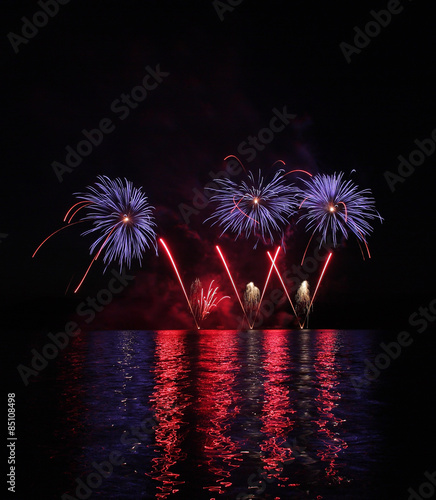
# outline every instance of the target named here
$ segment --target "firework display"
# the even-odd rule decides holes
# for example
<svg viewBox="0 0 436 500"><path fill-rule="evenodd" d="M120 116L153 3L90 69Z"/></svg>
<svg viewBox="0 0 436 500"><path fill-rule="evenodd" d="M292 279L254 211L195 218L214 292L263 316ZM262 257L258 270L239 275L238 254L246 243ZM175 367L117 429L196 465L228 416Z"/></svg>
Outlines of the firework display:
<svg viewBox="0 0 436 500"><path fill-rule="evenodd" d="M298 221L306 221L306 230L312 234L308 244L317 232L321 235L320 246L327 241L328 235L332 238L333 245L337 247L337 240L338 234L347 239L350 233L354 234L359 242L363 242L370 258L370 255L366 239L372 231L372 227L369 221L378 218L382 220L375 208L375 201L369 189L360 190L351 180L345 181L342 173L331 175L319 174L307 179L301 179L305 186L298 196L302 199L299 206L300 215Z"/></svg>
<svg viewBox="0 0 436 500"><path fill-rule="evenodd" d="M147 197L142 193L141 188L134 188L132 182L118 178L112 180L106 176L98 176L94 186L88 186L88 192L75 194L79 201L68 210L64 218L67 225L57 230L47 237L37 248L32 256L32 258L46 241L61 230L79 223L90 221L93 227L83 232L82 236L96 232L97 237L90 247L90 255L96 252L90 264L75 291L77 292L87 275L92 265L102 253L106 267L114 261L118 261L121 271L123 265L131 266L132 259L137 258L141 265L143 253L152 247L157 251L155 227L156 227L152 214L154 208L148 204ZM82 210L85 215L78 221L72 222L73 218Z"/></svg>
<svg viewBox="0 0 436 500"><path fill-rule="evenodd" d="M124 264L131 268L132 259L137 258L141 264L143 253L153 247L157 252L156 236L155 229L156 225L152 216L153 208L149 204L146 197L142 192L141 188L134 188L132 182L118 178L112 180L105 176L98 176L98 182L93 186L88 186L88 192L75 194L82 204L74 213L83 208L87 211L87 215L81 218L92 222L93 227L81 234L85 235L95 233L97 237L90 247L90 255L101 246L99 252L104 249L103 260L106 265L111 262L118 261L121 270Z"/></svg>
<svg viewBox="0 0 436 500"><path fill-rule="evenodd" d="M351 180L344 180L344 173L313 175L305 170L297 169L286 172L282 169L275 172L269 182L259 169L257 176L243 168L245 179L238 183L226 178L215 179L218 188L210 188L214 193L210 200L217 205L212 215L208 220L222 229L221 235L228 233L235 235L235 239L255 237L256 241L254 247L261 241L269 246L279 239L280 243L273 255L268 251L267 255L271 263L262 291L252 282L247 283L243 294L239 292L222 249L215 246L226 271L249 328L253 328L259 313L273 271L275 271L291 307L295 321L303 328L306 323L333 252L329 253L311 297L308 281L303 281L297 291L294 305L276 262L281 249L285 251L284 232L291 223L293 215L297 214L297 222L304 222L306 231L311 234L303 255L303 262L309 245L315 234L320 234L320 246L331 240L336 247L339 237L346 239L352 234L356 237L363 255L362 242L370 258L367 240L372 231L371 222L377 218L382 219L375 208L375 201L369 188L361 190ZM64 229L79 224L90 223L91 227L82 232L82 236L94 234L95 238L90 246L91 262L74 292L78 291L93 264L101 255L106 269L109 264L117 263L121 269L125 266L130 267L136 258L141 265L144 252L153 248L157 255L156 226L153 216L153 208L140 188L135 188L130 180L117 178L113 180L106 176L97 176L97 181L83 192L75 193L77 200L67 212L64 218L66 225L53 232L35 250L33 257L47 240ZM206 291L198 277L192 282L189 297L176 264L165 240L159 239L171 262L197 328L227 296L218 297L218 288L212 279ZM297 187L288 182L288 173L301 172L310 177L302 179L302 187ZM79 213L79 220L74 220Z"/></svg>

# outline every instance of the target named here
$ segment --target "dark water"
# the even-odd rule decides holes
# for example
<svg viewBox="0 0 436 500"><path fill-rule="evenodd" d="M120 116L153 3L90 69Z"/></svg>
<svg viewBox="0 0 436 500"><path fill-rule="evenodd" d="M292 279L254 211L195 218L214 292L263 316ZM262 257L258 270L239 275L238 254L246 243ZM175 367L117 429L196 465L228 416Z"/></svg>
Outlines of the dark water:
<svg viewBox="0 0 436 500"><path fill-rule="evenodd" d="M31 492L39 492L34 498L62 498L177 499L259 498L270 499L339 499L408 498L407 487L417 487L434 462L434 383L433 368L436 356L426 340L405 352L368 385L359 389L353 386L352 379L364 375L365 359L373 360L380 351L380 342L390 336L381 332L340 330L266 330L249 332L233 331L125 331L82 333L17 396L22 400L18 451L22 453L17 484Z"/></svg>

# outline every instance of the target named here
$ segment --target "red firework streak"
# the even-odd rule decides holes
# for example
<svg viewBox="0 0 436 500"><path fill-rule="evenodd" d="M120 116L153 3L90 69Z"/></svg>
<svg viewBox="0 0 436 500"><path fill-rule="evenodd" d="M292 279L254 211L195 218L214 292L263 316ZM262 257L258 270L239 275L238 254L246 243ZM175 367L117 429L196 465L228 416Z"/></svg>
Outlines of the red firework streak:
<svg viewBox="0 0 436 500"><path fill-rule="evenodd" d="M239 302L248 325L250 329L253 327L251 326L244 307L241 300L232 276L226 261L222 252L218 245L217 244L216 248L221 258L226 270L231 282L237 298Z"/></svg>
<svg viewBox="0 0 436 500"><path fill-rule="evenodd" d="M292 308L294 315L298 322L301 330L303 328L302 324L300 322L298 317L294 306L283 280L275 263L271 255L268 250L267 254L270 259L280 281L288 300Z"/></svg>
<svg viewBox="0 0 436 500"><path fill-rule="evenodd" d="M274 266L275 265L275 261L277 257L281 247L277 247L277 249L273 259L272 258L272 263L262 292L258 307L253 321L253 326L255 322L260 309L265 292Z"/></svg>
<svg viewBox="0 0 436 500"><path fill-rule="evenodd" d="M32 256L33 259L36 254L44 243L53 236L59 232L64 229L72 226L79 223L84 222L84 220L74 221L76 222L71 222L76 213L87 206L93 203L84 200L74 204L70 208L66 214L64 218L64 222L67 222L67 225L60 228L52 233L42 241L42 242L36 249ZM93 258L79 284L74 291L76 294L83 283L90 269L93 264L98 258L112 233L119 224L126 221L124 220L115 225L109 233L95 256ZM69 215L76 206L81 205L70 215Z"/></svg>
<svg viewBox="0 0 436 500"><path fill-rule="evenodd" d="M322 280L330 260L333 254L334 253L330 252L327 259L322 271L316 287L306 314L303 324L304 325L306 321L308 315L311 308L317 292Z"/></svg>
<svg viewBox="0 0 436 500"><path fill-rule="evenodd" d="M251 325L246 312L246 311L243 305L238 292L232 276L229 268L222 252L218 245L216 248L221 258L226 270L231 282L237 298L239 302L250 329L252 329L256 320L267 286L273 269L273 264L271 267L268 274L262 293L257 310L256 311L254 319ZM280 247L278 247L275 254L274 259L274 263L277 256L279 252Z"/></svg>
<svg viewBox="0 0 436 500"><path fill-rule="evenodd" d="M287 172L282 175L285 176L293 173L298 172L304 173L312 177L312 174L309 172L305 170L301 169L294 169L292 170ZM283 160L278 160L271 166L274 167L277 163L281 163L285 168L286 164Z"/></svg>
<svg viewBox="0 0 436 500"><path fill-rule="evenodd" d="M191 313L195 322L197 329L200 329L200 327L193 312L192 307L187 294L176 265L174 260L166 244L162 238L159 239L159 240L165 249L172 264L184 294L189 307Z"/></svg>
<svg viewBox="0 0 436 500"><path fill-rule="evenodd" d="M219 246L215 246L222 260L227 272L240 305L248 324L249 328L252 329L256 320L263 298L265 292L271 275L273 266L272 265L270 269L265 283L259 303L258 308L257 308L253 322L250 324L247 314L241 300L235 284L229 268L227 264L223 254ZM277 256L279 252L280 247L278 247L275 254L274 259L274 263Z"/></svg>
<svg viewBox="0 0 436 500"><path fill-rule="evenodd" d="M100 254L108 240L112 233L120 223L124 223L121 221L115 225L109 233L105 239L102 245L97 253L93 258L82 279L77 287L74 291L74 293L78 293L77 292L81 286L87 275L90 269L93 264L98 258Z"/></svg>

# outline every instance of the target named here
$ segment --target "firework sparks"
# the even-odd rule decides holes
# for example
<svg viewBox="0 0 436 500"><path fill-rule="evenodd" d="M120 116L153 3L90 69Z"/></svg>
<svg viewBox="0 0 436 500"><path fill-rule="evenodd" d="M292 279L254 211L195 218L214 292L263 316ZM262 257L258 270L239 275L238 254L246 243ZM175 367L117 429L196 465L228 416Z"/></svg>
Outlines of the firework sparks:
<svg viewBox="0 0 436 500"><path fill-rule="evenodd" d="M118 178L112 180L105 176L98 176L94 186L88 186L88 192L74 194L80 200L71 206L64 218L67 225L53 232L39 245L32 256L34 257L43 244L54 235L66 228L82 222L91 221L93 227L83 232L82 236L96 232L99 234L97 238L90 246L90 254L95 254L81 281L74 291L76 293L85 279L93 263L103 254L103 261L106 265L105 270L111 262L118 261L121 270L125 264L130 269L132 260L137 258L142 266L143 253L152 247L157 251L155 227L156 225L152 216L153 207L148 204L147 197L142 193L141 188L134 188L132 182ZM78 221L72 223L72 220L83 209L86 214Z"/></svg>
<svg viewBox="0 0 436 500"><path fill-rule="evenodd" d="M251 282L246 285L246 289L244 295L244 304L247 311L256 309L259 303L260 299L260 292L259 288L255 286L253 282Z"/></svg>
<svg viewBox="0 0 436 500"><path fill-rule="evenodd" d="M244 305L248 315L251 327L252 329L254 322L253 317L256 313L260 300L260 292L259 288L255 286L253 282L249 282L246 286L246 289L244 295Z"/></svg>
<svg viewBox="0 0 436 500"><path fill-rule="evenodd" d="M320 246L327 241L328 235L332 237L333 245L337 246L337 235L340 234L347 239L350 232L355 235L359 244L364 242L369 258L370 254L366 240L372 231L372 225L368 222L377 218L383 220L375 208L375 201L369 189L360 190L352 181L343 181L343 173L329 175L320 174L312 177L308 180L302 179L305 187L300 194L301 199L299 207L303 211L298 221L305 221L307 230L313 232L304 254L305 255L313 235L317 232L321 234Z"/></svg>
<svg viewBox="0 0 436 500"><path fill-rule="evenodd" d="M217 294L219 287L212 288L214 280L210 282L207 293L205 295L200 279L197 278L191 285L190 294L190 302L193 313L197 319L199 325L211 313L212 309L217 307L220 302L225 299L230 298L229 296L225 296L218 298Z"/></svg>
<svg viewBox="0 0 436 500"><path fill-rule="evenodd" d="M305 315L306 321L306 328L308 325L308 320L311 302L309 283L305 279L301 284L297 291L295 299L296 301L296 309L301 316Z"/></svg>
<svg viewBox="0 0 436 500"><path fill-rule="evenodd" d="M214 213L208 220L213 221L212 226L218 224L222 229L221 235L227 232L236 235L236 239L242 236L248 239L253 235L256 239L255 248L261 239L265 243L273 243L277 237L283 240L284 229L288 224L288 220L298 207L297 198L297 188L291 184L287 184L284 179L284 170L277 171L270 182L266 182L260 170L256 178L253 173L248 172L246 180L238 184L227 178L221 179L214 179L219 188L208 188L215 193L210 200L216 203L217 207Z"/></svg>

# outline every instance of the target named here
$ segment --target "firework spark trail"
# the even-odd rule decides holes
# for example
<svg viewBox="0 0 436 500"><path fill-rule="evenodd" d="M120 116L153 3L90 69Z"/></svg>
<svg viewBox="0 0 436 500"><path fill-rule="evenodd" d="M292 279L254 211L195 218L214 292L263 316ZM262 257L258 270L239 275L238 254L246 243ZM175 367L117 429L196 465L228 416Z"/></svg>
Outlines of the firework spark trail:
<svg viewBox="0 0 436 500"><path fill-rule="evenodd" d="M293 169L283 174L283 176L298 172L304 173L311 177L312 177L312 174L306 170L300 169ZM280 160L275 161L272 166L271 168L273 168L277 163L281 163L285 168L286 164L283 160L278 159Z"/></svg>
<svg viewBox="0 0 436 500"><path fill-rule="evenodd" d="M118 224L123 223L123 221L120 221L110 232L107 236L96 255L93 258L80 282L74 291L74 293L78 293L77 292L81 286L85 279L92 265L98 258L100 254L108 240L110 236L115 229Z"/></svg>
<svg viewBox="0 0 436 500"><path fill-rule="evenodd" d="M235 205L232 209L231 212L231 213L236 209L237 209L239 204L242 200L244 197L245 196L241 197L239 201L238 202L238 203L235 202L235 198L234 196L233 201Z"/></svg>
<svg viewBox="0 0 436 500"><path fill-rule="evenodd" d="M300 266L302 266L308 249L311 242L315 234L315 231L314 231L311 236L307 244L301 261Z"/></svg>
<svg viewBox="0 0 436 500"><path fill-rule="evenodd" d="M239 295L235 284L228 266L223 254L221 250L217 244L216 248L221 258L231 282L237 298L239 302L244 315L247 321L247 323L251 330L251 328L250 323L246 312Z"/></svg>
<svg viewBox="0 0 436 500"><path fill-rule="evenodd" d="M271 168L272 168L278 163L280 163L284 166L286 166L286 163L284 161L279 159L280 160L276 160L272 165Z"/></svg>
<svg viewBox="0 0 436 500"><path fill-rule="evenodd" d="M82 200L72 205L67 212L64 217L63 221L68 223L70 223L70 222L76 213L83 208L88 205L93 203L85 200ZM78 205L82 205L77 209L76 209L72 215L69 218L68 222L67 221L67 219L71 211Z"/></svg>
<svg viewBox="0 0 436 500"><path fill-rule="evenodd" d="M306 320L310 310L312 306L319 287L321 283L323 277L328 265L333 253L331 251L328 256L325 264L322 271L316 287L309 306L303 324L306 323Z"/></svg>
<svg viewBox="0 0 436 500"><path fill-rule="evenodd" d="M302 209L301 208L306 200L309 198L307 197L303 199L298 207L298 209Z"/></svg>
<svg viewBox="0 0 436 500"><path fill-rule="evenodd" d="M357 230L360 234L365 245L369 258L371 258L371 256L368 245L365 238L364 237L360 230L357 229ZM365 259L364 254L363 256L364 261ZM360 244L358 241L359 245L360 247ZM363 254L363 250L362 253Z"/></svg>
<svg viewBox="0 0 436 500"><path fill-rule="evenodd" d="M177 267L168 247L162 238L159 239L159 240L165 249L172 264L184 294L187 302L195 323L197 327L197 329L201 329L198 323L193 310L181 278Z"/></svg>
<svg viewBox="0 0 436 500"><path fill-rule="evenodd" d="M329 175L319 174L312 177L308 180L302 179L305 187L298 195L302 200L298 207L304 211L297 221L306 221L306 230L311 231L313 236L318 231L321 235L320 246L327 241L327 235L331 234L333 245L337 246L337 233L348 239L349 233L354 234L359 244L363 242L370 258L369 250L366 239L373 229L369 221L376 219L383 220L375 208L375 201L369 189L360 190L352 181L343 180L343 171L338 174Z"/></svg>
<svg viewBox="0 0 436 500"><path fill-rule="evenodd" d="M65 290L64 296L65 295L66 295L71 285L71 283L73 279L74 275L73 275L70 280Z"/></svg>
<svg viewBox="0 0 436 500"><path fill-rule="evenodd" d="M255 223L259 225L260 225L259 221L258 221L252 217L251 217L239 208L239 204L242 200L245 197L242 197L237 204L235 201L235 198L233 198L234 205L235 205L231 212L232 213L235 208L240 211L243 215L251 220ZM258 203L258 200L257 202L255 198L254 200L254 204Z"/></svg>
<svg viewBox="0 0 436 500"><path fill-rule="evenodd" d="M66 222L66 220L71 211L78 205L81 205L85 203L90 203L83 200L72 205L64 217L63 221Z"/></svg>
<svg viewBox="0 0 436 500"><path fill-rule="evenodd" d="M58 229L52 233L42 241L38 247L37 247L32 256L33 259L34 257L38 251L46 241L56 234L62 230L84 221L80 220Z"/></svg>
<svg viewBox="0 0 436 500"><path fill-rule="evenodd" d="M283 176L285 176L294 173L299 172L304 173L311 177L312 177L312 174L309 172L305 170L299 169L296 169L289 171L283 174Z"/></svg>
<svg viewBox="0 0 436 500"><path fill-rule="evenodd" d="M236 159L243 169L245 173L247 173L246 169L242 162L241 162L239 158L234 155L228 155L228 156L224 158L224 162L225 161L229 158L233 158Z"/></svg>
<svg viewBox="0 0 436 500"><path fill-rule="evenodd" d="M348 216L347 212L347 208L346 204L342 201L339 201L338 204L342 204L344 207L345 213L345 217L344 222L347 223Z"/></svg>
<svg viewBox="0 0 436 500"><path fill-rule="evenodd" d="M33 254L32 259L45 242L60 231L64 229L72 226L76 224L85 221L81 220L77 221L73 223L71 223L71 221L76 212L85 206L84 204L83 206L76 210L70 218L67 223L68 225L60 228L55 231L45 238L36 249ZM80 204L82 204L86 202L82 201L73 205L68 211L63 220L65 223L69 213L73 208ZM86 204L88 205L89 203Z"/></svg>
<svg viewBox="0 0 436 500"><path fill-rule="evenodd" d="M252 325L251 329L253 327L256 321L262 302L268 283L273 269L274 264L280 250L280 246L279 248L278 246L273 260L267 276L263 290L261 296L258 307L256 311L254 319Z"/></svg>
<svg viewBox="0 0 436 500"><path fill-rule="evenodd" d="M80 202L83 204L78 208L77 208L69 218L67 222L69 224L70 224L75 215L81 210L86 207L92 204L94 202ZM67 213L64 219L64 223L66 221L67 215L71 210L71 207L70 209ZM72 207L72 208L77 205L77 203Z"/></svg>
<svg viewBox="0 0 436 500"><path fill-rule="evenodd" d="M267 251L267 254L270 259L280 281L284 291L291 306L294 313L294 315L297 320L299 324L300 328L302 328L302 326L300 322L293 303L290 297L284 282L274 261L269 251Z"/></svg>

